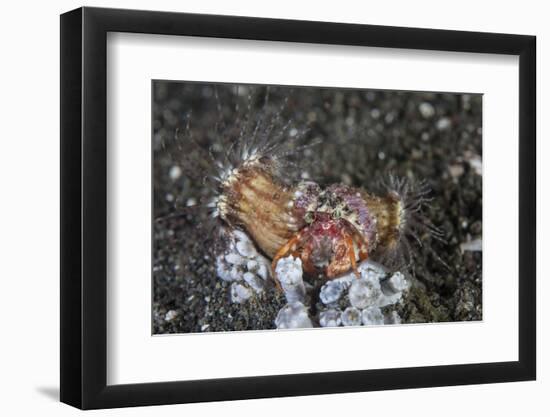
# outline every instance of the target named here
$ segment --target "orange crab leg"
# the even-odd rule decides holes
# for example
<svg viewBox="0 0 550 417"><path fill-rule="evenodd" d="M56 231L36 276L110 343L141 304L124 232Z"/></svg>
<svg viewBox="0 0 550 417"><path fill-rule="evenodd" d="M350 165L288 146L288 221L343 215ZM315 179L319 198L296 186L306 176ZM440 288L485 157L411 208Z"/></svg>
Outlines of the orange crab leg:
<svg viewBox="0 0 550 417"><path fill-rule="evenodd" d="M313 263L311 257L312 253L312 249L310 245L306 245L303 249L301 253L299 255L302 261L303 269L305 273L313 276L313 275L317 274L317 269Z"/></svg>
<svg viewBox="0 0 550 417"><path fill-rule="evenodd" d="M347 233L351 233L351 236L355 238L357 242L358 250L359 253L357 254L361 262L365 260L369 257L369 242L367 238L357 231L357 229L350 227Z"/></svg>
<svg viewBox="0 0 550 417"><path fill-rule="evenodd" d="M346 237L346 245L349 259L351 263L352 269L357 277L359 280L360 276L359 271L358 271L355 257L354 244L353 239L350 237Z"/></svg>
<svg viewBox="0 0 550 417"><path fill-rule="evenodd" d="M286 244L281 247L273 258L271 266L272 272L272 276L278 289L282 290L281 285L276 275L276 267L278 262L281 258L285 257L290 253L296 251L296 245L300 240L302 236L302 233L298 233L290 239L288 240Z"/></svg>

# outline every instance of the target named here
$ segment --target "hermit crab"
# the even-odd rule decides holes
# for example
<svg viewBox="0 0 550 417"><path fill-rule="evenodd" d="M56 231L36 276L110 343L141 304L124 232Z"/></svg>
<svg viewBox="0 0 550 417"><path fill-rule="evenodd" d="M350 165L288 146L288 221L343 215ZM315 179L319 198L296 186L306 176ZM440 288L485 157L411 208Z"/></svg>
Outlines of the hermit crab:
<svg viewBox="0 0 550 417"><path fill-rule="evenodd" d="M422 207L428 200L429 188L424 184L415 187L405 180L390 176L385 195L377 196L359 188L336 184L323 188L313 181L301 181L294 185L286 185L277 179L275 163L270 157L262 156L248 161L229 175L222 183L222 192L215 204L219 217L229 224L241 228L252 237L258 246L272 261L273 278L278 286L275 268L279 260L290 255L301 259L304 271L309 275L323 279L332 279L353 270L359 277L356 264L371 257L388 265L410 260L412 249L408 239L413 239L421 245L420 232L427 231L441 239L441 232L430 224L421 214Z"/></svg>
<svg viewBox="0 0 550 417"><path fill-rule="evenodd" d="M442 239L443 235L422 212L429 201L430 190L426 182L416 182L389 174L377 194L361 188L343 184L322 185L314 181L290 175L304 150L317 144L302 142L305 130L293 129L291 121L285 121L281 114L286 102L282 106L272 113L266 110L257 118L250 117L250 103L243 121L238 121L231 127L223 121L216 123L216 137L229 144L217 153L198 144L196 160L203 161L202 179L213 193L204 204L211 211L212 217L226 227L239 229L247 234L261 251L272 261L272 275L275 285L281 288L274 269L280 259L290 256L301 259L304 272L315 279L330 280L352 271L358 276L357 264L369 258L391 268L401 268L410 264L414 251L411 242L422 245L422 235L428 233L436 239ZM187 143L195 143L188 124ZM268 91L264 102L268 103Z"/></svg>

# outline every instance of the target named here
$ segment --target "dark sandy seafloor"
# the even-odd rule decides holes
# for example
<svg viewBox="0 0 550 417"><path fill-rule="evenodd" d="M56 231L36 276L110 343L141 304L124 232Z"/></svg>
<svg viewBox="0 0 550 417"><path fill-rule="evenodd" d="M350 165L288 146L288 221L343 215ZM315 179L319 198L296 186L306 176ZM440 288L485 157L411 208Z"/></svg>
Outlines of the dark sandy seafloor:
<svg viewBox="0 0 550 417"><path fill-rule="evenodd" d="M427 217L445 233L446 245L424 235L422 248L418 246L411 289L396 308L404 323L482 320L482 252L466 250L460 245L482 237L482 181L481 168L482 146L482 96L478 94L461 94L303 88L285 89L272 87L270 91L269 108L281 108L281 119L302 131L307 127L306 140L321 139L321 144L305 151L304 173L323 184L340 182L369 190L390 173L411 178L428 180L433 199L426 213ZM243 304L232 304L228 292L229 284L216 277L214 240L209 229L200 226L207 223L207 210L189 209L181 215L154 223L153 250L153 334L176 333L272 329L277 312L285 305L284 296L271 287L265 294ZM154 216L163 217L208 196L208 191L191 173L201 170L201 164L185 142L192 136L194 146L225 151L219 142L225 131L234 136L235 124L258 118L266 109L264 88L218 85L216 100L212 84L183 83L155 81L153 85ZM220 109L225 123L220 133ZM173 140L177 131L179 139Z"/></svg>

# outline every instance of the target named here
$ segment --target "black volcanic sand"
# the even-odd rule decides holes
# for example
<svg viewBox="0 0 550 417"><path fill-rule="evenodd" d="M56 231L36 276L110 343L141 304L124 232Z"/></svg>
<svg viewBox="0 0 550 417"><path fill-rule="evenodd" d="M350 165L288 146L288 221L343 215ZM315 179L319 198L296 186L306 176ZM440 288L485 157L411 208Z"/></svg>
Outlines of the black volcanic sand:
<svg viewBox="0 0 550 417"><path fill-rule="evenodd" d="M153 91L154 205L155 217L162 217L174 212L174 208L192 204L209 194L198 179L202 163L192 148L214 146L220 153L224 150L219 137L235 137L235 124L260 117L266 108L281 108L282 121L290 120L300 133L307 128L306 140L320 139L323 143L306 151L306 155L298 163L308 175L323 184L341 182L370 190L389 173L428 181L434 198L425 214L444 231L448 243L442 244L425 235L414 264L413 285L407 296L397 307L404 323L482 320L482 252L461 251L461 244L482 236L482 178L479 165L482 154L481 114L482 95L303 88L270 88L270 100L265 104L265 88L218 85L218 101L211 84L180 83L155 81ZM154 223L153 278L153 332L157 334L274 328L275 315L285 303L284 297L272 288L264 295L242 305L230 303L229 284L216 278L214 241L211 231L201 225L208 224L206 210L189 209L182 215ZM216 133L215 125L220 119L218 109L222 112L225 125ZM178 131L180 140L172 140Z"/></svg>

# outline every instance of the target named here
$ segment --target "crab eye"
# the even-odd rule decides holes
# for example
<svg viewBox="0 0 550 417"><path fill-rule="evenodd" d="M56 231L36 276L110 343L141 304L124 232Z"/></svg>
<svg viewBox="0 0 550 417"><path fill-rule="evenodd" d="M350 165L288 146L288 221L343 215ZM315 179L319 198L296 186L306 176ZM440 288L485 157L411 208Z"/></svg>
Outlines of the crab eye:
<svg viewBox="0 0 550 417"><path fill-rule="evenodd" d="M331 217L334 219L339 219L341 217L342 213L340 209L338 208L336 208L332 213Z"/></svg>
<svg viewBox="0 0 550 417"><path fill-rule="evenodd" d="M304 219L308 224L313 222L314 218L314 213L310 211L309 211L305 213Z"/></svg>

